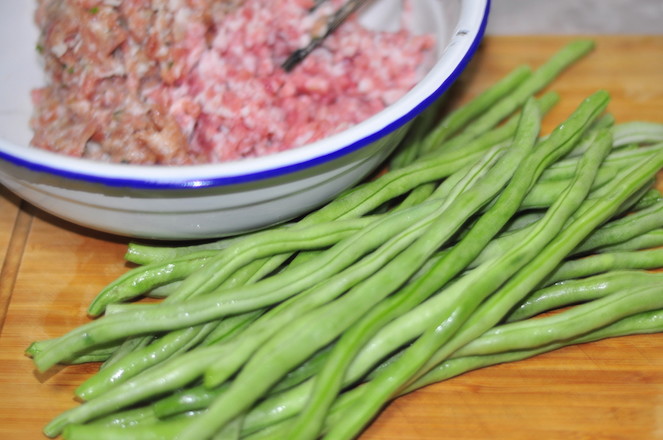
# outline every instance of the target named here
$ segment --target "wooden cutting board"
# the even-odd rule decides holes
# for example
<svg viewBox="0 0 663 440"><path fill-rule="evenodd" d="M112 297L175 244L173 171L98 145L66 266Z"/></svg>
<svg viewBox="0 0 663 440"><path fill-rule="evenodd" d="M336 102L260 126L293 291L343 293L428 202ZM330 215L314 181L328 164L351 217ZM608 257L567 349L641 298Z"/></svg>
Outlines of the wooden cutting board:
<svg viewBox="0 0 663 440"><path fill-rule="evenodd" d="M567 348L525 361L487 368L431 386L394 401L362 436L363 440L448 439L495 440L499 439L576 440L582 439L639 440L663 439L663 334L620 338ZM46 374L37 374L23 352L31 341L57 336L86 321L85 310L90 300L101 288L127 270L122 258L128 240L93 232L62 222L25 204L0 188L0 429L0 439L41 439L41 427L56 414L76 404L72 398L74 388L98 368L94 365L59 368ZM562 94L562 101L546 119L543 131L549 131L586 96L601 87L611 92L613 99L609 109L619 121L648 120L663 122L663 36L596 36L597 51L562 75L552 88ZM538 66L572 37L540 36L487 38L455 90L455 103L463 102L519 64Z"/></svg>

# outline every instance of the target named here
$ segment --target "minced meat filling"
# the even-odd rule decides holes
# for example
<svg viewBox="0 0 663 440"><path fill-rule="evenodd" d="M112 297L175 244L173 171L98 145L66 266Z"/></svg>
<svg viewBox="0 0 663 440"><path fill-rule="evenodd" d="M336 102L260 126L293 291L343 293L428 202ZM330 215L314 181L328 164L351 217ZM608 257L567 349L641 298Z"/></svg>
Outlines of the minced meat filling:
<svg viewBox="0 0 663 440"><path fill-rule="evenodd" d="M421 76L421 68L435 43L430 35L413 35L407 31L379 32L364 29L352 18L289 74L279 66L291 51L304 44L319 18L308 13L312 0L117 0L37 0L36 22L42 31L38 47L43 56L47 80L45 88L34 90L33 145L72 156L122 163L179 165L220 162L264 155L300 146L336 133L378 112L408 91ZM316 14L325 14L338 7L342 0L328 1Z"/></svg>

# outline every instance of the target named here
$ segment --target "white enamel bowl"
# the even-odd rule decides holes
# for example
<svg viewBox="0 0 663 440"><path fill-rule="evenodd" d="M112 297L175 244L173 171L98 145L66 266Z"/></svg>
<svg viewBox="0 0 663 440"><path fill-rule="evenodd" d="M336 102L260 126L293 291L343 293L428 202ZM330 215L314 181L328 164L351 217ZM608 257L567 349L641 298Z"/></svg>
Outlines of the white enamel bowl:
<svg viewBox="0 0 663 440"><path fill-rule="evenodd" d="M300 148L260 158L220 164L175 167L141 166L102 163L59 155L27 146L32 135L27 124L31 113L29 90L41 85L42 77L35 49L37 32L32 22L33 2L24 0L5 0L0 7L0 124L0 183L26 201L47 212L83 227L131 237L176 240L218 237L260 228L295 218L319 206L359 181L381 164L401 138L411 120L446 90L460 74L474 53L483 35L489 10L489 0L414 0L416 31L436 33L438 45L438 60L423 80L401 99L378 114L341 133ZM363 12L362 19L367 26L394 26L398 21L400 0L378 0Z"/></svg>

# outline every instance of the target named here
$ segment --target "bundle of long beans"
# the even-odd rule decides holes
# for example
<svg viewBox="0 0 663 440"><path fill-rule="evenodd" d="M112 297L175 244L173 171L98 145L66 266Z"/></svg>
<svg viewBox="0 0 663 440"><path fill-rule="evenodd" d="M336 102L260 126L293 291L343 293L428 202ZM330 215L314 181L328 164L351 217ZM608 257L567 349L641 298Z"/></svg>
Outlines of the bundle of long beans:
<svg viewBox="0 0 663 440"><path fill-rule="evenodd" d="M57 416L45 429L45 434L73 439L345 439L357 437L387 403L405 393L477 368L523 359L564 346L629 334L663 331L663 274L648 270L663 267L663 201L652 182L663 165L663 125L651 122L619 123L606 112L610 95L604 90L590 95L546 137L541 134L541 118L558 100L554 91L536 97L560 72L592 49L592 41L570 43L537 70L520 67L470 102L438 122L426 114L419 119L389 164L389 171L348 191L296 223L201 245L174 247L130 245L126 258L138 265L103 290L88 308L91 315L101 317L58 338L33 343L27 351L41 372L59 363L103 362L99 371L76 390L84 403ZM147 295L164 299L147 303L135 301Z"/></svg>

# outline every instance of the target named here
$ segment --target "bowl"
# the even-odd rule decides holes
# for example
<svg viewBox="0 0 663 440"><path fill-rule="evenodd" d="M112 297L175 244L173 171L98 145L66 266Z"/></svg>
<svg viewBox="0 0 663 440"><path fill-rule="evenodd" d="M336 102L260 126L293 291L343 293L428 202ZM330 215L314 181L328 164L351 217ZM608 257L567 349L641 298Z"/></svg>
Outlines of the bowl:
<svg viewBox="0 0 663 440"><path fill-rule="evenodd" d="M342 132L298 148L262 157L217 164L181 166L135 165L116 164L69 157L29 146L31 132L28 123L32 111L29 90L42 84L42 73L36 53L37 30L33 23L33 2L22 0L5 0L0 7L0 38L4 41L0 54L0 183L30 204L67 221L92 229L128 237L167 240L203 239L237 234L266 227L293 219L323 204L367 176L381 164L402 138L412 120L448 89L469 62L483 35L489 11L489 0L418 0L414 2L414 30L434 33L437 40L436 62L419 83L400 99L377 114ZM399 0L378 0L363 11L360 19L367 26L392 26L398 23Z"/></svg>

